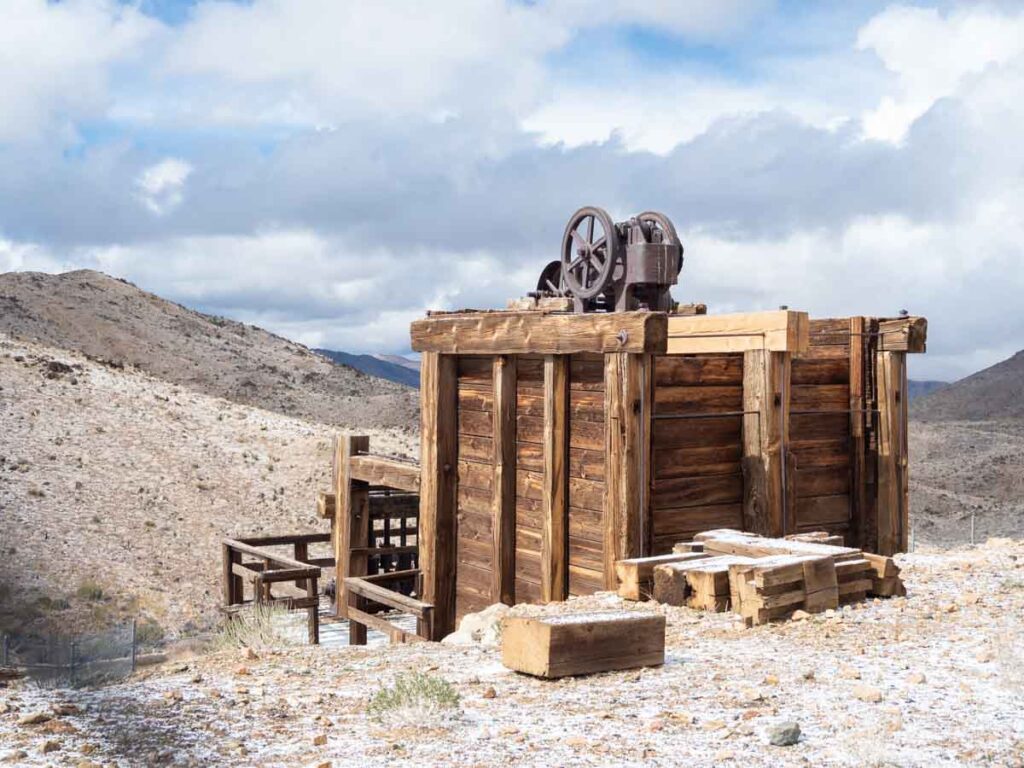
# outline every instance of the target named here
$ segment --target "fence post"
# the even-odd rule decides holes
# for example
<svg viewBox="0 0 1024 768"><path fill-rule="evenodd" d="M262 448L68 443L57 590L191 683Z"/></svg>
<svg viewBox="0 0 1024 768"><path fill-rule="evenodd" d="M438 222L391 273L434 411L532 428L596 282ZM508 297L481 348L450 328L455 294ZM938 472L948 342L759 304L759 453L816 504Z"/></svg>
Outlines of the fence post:
<svg viewBox="0 0 1024 768"><path fill-rule="evenodd" d="M69 678L71 687L74 687L75 683L75 666L77 642L78 641L72 640L70 644Z"/></svg>
<svg viewBox="0 0 1024 768"><path fill-rule="evenodd" d="M133 674L136 670L136 646L137 634L136 619L132 617L131 624L131 671Z"/></svg>

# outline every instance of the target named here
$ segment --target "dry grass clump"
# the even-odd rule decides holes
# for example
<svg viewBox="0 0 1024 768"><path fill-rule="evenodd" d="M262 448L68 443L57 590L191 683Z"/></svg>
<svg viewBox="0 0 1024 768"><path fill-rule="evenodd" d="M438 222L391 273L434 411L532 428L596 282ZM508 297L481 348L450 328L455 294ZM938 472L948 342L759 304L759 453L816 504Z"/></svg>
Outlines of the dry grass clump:
<svg viewBox="0 0 1024 768"><path fill-rule="evenodd" d="M392 727L439 727L458 717L460 696L447 680L416 672L399 675L391 686L380 689L372 698L367 708L367 714L375 722Z"/></svg>
<svg viewBox="0 0 1024 768"><path fill-rule="evenodd" d="M213 643L214 648L218 650L249 648L256 650L264 650L296 645L295 640L287 633L288 617L289 612L286 607L277 604L257 603L234 614L221 629Z"/></svg>

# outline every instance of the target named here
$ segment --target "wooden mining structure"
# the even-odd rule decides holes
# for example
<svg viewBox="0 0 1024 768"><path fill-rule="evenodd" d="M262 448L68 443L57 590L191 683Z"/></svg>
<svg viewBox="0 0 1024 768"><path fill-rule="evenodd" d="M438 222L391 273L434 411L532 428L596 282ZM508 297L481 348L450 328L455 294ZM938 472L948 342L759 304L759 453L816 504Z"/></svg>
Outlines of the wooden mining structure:
<svg viewBox="0 0 1024 768"><path fill-rule="evenodd" d="M437 640L454 630L458 617L496 603L552 601L618 587L615 561L664 554L703 531L726 528L774 538L822 530L856 549L887 555L906 550L908 542L907 354L925 351L926 321L919 317L809 319L806 313L788 310L718 315L654 312L574 313L536 310L435 312L411 326L412 348L421 354L421 452L419 464L372 454L366 437L345 436L337 439L333 493L320 494L319 512L332 521L332 556L308 564L338 569L336 615L350 620L350 642L365 643L367 627L386 632L392 641ZM244 602L239 576L255 583L254 599L273 599L268 585L286 579L273 570L287 565L299 591L314 583L296 548L294 562L245 564L225 549L225 593L228 604ZM417 631L389 622L388 610L416 616Z"/></svg>

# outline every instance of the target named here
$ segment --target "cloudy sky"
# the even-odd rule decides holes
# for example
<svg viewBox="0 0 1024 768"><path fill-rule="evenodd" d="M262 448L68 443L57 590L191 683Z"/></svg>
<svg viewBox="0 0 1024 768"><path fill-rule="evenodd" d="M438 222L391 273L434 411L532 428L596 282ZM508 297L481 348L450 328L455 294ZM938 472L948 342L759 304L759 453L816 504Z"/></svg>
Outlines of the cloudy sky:
<svg viewBox="0 0 1024 768"><path fill-rule="evenodd" d="M543 263L556 257L565 220L580 204L599 204L621 218L648 208L664 211L677 223L688 256L676 299L706 302L715 313L790 305L818 315L893 314L904 308L930 318L929 354L912 360L912 377L954 378L1010 355L1024 345L1024 3L914 4L740 0L460 0L348 2L344 0L141 0L0 0L0 270L98 268L190 306L259 324L305 343L353 351L406 352L408 322L429 308L499 305L531 288Z"/></svg>

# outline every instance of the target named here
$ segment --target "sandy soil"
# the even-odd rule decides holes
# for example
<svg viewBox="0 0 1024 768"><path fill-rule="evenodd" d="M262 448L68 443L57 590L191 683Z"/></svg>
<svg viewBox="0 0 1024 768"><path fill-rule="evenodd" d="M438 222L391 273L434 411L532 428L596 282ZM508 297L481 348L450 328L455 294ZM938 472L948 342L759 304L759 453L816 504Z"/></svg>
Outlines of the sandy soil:
<svg viewBox="0 0 1024 768"><path fill-rule="evenodd" d="M141 614L157 620L171 635L202 629L217 620L221 537L232 535L328 530L326 522L315 518L315 491L328 488L334 429L194 392L134 370L110 368L76 354L0 337L0 627L25 624L41 616L58 621L64 629L91 620L101 625L117 614ZM407 455L417 448L412 429L366 430L376 451ZM98 585L106 596L98 600L77 595L82 586Z"/></svg>
<svg viewBox="0 0 1024 768"><path fill-rule="evenodd" d="M667 657L664 667L545 682L506 671L496 649L428 644L374 648L297 648L265 653L253 660L231 651L171 664L126 683L92 691L47 692L20 686L0 692L0 749L25 766L86 759L101 764L343 766L370 762L394 765L608 765L1021 766L1024 760L1024 541L1002 540L975 549L921 552L899 558L910 594L906 599L877 600L806 620L745 629L732 615L628 603L635 610L662 610L668 618ZM373 691L409 670L425 671L452 682L461 697L459 717L428 728L385 729L367 717L366 705ZM616 596L604 594L546 608L519 606L516 611L573 611L624 607ZM794 747L769 747L765 731L781 720L797 720L804 735ZM37 725L18 725L19 718L36 712L51 713L55 703L71 703L79 710Z"/></svg>

